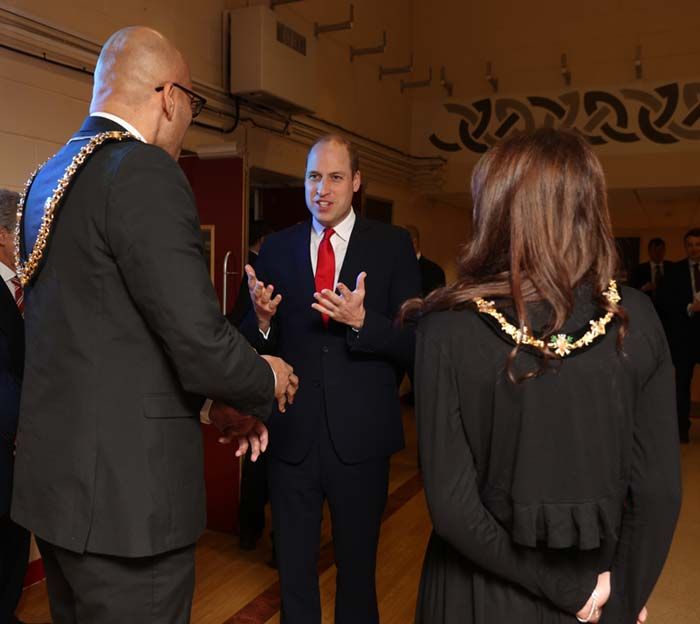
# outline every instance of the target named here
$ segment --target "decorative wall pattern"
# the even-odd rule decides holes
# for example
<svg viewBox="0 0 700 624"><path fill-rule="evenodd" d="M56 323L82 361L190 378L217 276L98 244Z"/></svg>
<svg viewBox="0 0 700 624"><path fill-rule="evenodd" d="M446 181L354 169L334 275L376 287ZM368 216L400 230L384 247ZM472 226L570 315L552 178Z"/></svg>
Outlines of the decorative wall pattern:
<svg viewBox="0 0 700 624"><path fill-rule="evenodd" d="M519 130L529 130L539 126L577 129L594 145L648 141L658 144L671 144L683 141L700 141L700 82L682 83L675 82L647 90L628 88L610 91L595 90L587 91L571 91L556 97L531 96L524 98L488 98L475 101L469 106L447 102L444 109L459 117L457 131L459 143L432 133L429 138L433 146L444 152L457 152L464 149L477 153L482 153L512 132Z"/></svg>

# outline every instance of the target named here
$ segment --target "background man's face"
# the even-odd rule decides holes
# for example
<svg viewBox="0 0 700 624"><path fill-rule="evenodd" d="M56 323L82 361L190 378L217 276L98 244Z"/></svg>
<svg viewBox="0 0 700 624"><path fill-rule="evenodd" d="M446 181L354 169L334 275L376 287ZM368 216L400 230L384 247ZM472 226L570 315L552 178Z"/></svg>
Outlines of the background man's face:
<svg viewBox="0 0 700 624"><path fill-rule="evenodd" d="M317 145L308 155L305 182L306 203L309 210L319 223L326 227L335 227L347 216L351 209L353 193L360 188L360 176L359 171L352 175L349 153L345 146L332 141Z"/></svg>
<svg viewBox="0 0 700 624"><path fill-rule="evenodd" d="M700 260L700 237L694 236L689 236L685 241L685 247L688 258L694 261Z"/></svg>
<svg viewBox="0 0 700 624"><path fill-rule="evenodd" d="M663 262L665 255L665 245L652 245L649 249L649 254L651 261L655 263L659 263Z"/></svg>

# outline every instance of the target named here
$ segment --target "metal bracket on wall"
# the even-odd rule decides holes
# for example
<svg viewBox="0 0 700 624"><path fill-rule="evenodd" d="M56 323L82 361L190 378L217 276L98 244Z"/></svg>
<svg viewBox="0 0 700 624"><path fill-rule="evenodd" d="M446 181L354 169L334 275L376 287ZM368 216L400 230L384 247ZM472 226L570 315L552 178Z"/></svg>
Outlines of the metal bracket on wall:
<svg viewBox="0 0 700 624"><path fill-rule="evenodd" d="M302 0L270 0L270 9L275 10L276 6L293 3L301 1Z"/></svg>
<svg viewBox="0 0 700 624"><path fill-rule="evenodd" d="M356 48L352 46L350 48L350 61L352 62L355 56L361 56L366 55L379 54L384 53L387 45L387 35L386 31L383 31L383 39L382 43L372 47Z"/></svg>
<svg viewBox="0 0 700 624"><path fill-rule="evenodd" d="M407 74L412 73L414 68L413 63L414 56L411 52L409 64L404 66L398 67L385 67L381 65L379 67L379 80L382 80L384 76L388 75Z"/></svg>
<svg viewBox="0 0 700 624"><path fill-rule="evenodd" d="M430 86L432 82L432 67L429 68L428 78L423 80L417 81L413 81L409 82L407 81L401 80L400 85L401 93L403 93L405 89L422 88Z"/></svg>
<svg viewBox="0 0 700 624"><path fill-rule="evenodd" d="M440 73L440 84L445 90L448 97L452 97L453 93L453 87L454 87L453 83L447 80L445 66L442 66Z"/></svg>
<svg viewBox="0 0 700 624"><path fill-rule="evenodd" d="M487 61L486 66L486 72L485 77L486 81L490 84L494 93L498 92L499 83L497 78L493 75L493 70L491 61Z"/></svg>
<svg viewBox="0 0 700 624"><path fill-rule="evenodd" d="M564 81L565 85L570 86L572 79L572 74L568 66L567 57L567 53L562 53L560 61L560 71Z"/></svg>
<svg viewBox="0 0 700 624"><path fill-rule="evenodd" d="M635 74L635 78L640 81L643 77L642 53L641 49L641 45L637 45L636 50L634 64Z"/></svg>
<svg viewBox="0 0 700 624"><path fill-rule="evenodd" d="M331 24L320 25L317 21L314 25L314 33L317 38L320 34L324 34L330 32L345 30L349 30L353 28L354 16L354 5L350 3L350 13L349 18L347 21Z"/></svg>

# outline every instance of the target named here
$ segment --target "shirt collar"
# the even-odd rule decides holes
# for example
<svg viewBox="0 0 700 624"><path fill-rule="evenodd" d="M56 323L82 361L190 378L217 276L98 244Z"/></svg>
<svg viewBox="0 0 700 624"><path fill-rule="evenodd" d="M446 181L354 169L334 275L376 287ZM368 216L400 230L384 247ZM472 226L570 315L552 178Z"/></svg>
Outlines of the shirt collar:
<svg viewBox="0 0 700 624"><path fill-rule="evenodd" d="M116 123L132 134L142 142L147 143L146 139L144 137L133 125L121 118L113 114L105 112L98 111L90 114L90 117L99 117L107 119Z"/></svg>
<svg viewBox="0 0 700 624"><path fill-rule="evenodd" d="M338 225L333 228L337 236L339 236L343 241L348 241L352 232L356 219L356 215L352 207L349 213ZM325 228L315 217L312 220L312 226L317 235L321 236Z"/></svg>
<svg viewBox="0 0 700 624"><path fill-rule="evenodd" d="M3 281L6 282L10 280L16 276L14 269L11 268L2 262L0 260L0 277L2 277Z"/></svg>

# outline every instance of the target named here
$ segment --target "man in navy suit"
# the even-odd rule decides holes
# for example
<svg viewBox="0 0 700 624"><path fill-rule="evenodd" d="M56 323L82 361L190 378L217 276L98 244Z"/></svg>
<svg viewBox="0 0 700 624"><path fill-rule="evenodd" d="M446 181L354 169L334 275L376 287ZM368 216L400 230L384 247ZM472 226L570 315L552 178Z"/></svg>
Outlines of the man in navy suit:
<svg viewBox="0 0 700 624"><path fill-rule="evenodd" d="M24 359L24 326L21 311L23 303L23 292L14 272L13 243L15 219L19 197L17 193L0 189L0 364L0 622L15 622L14 613L20 597L29 554L29 532L12 521L9 515L13 474L15 438L19 413L19 402Z"/></svg>
<svg viewBox="0 0 700 624"><path fill-rule="evenodd" d="M687 258L675 263L664 282L659 297L663 312L668 319L669 343L676 372L676 386L677 408L680 440L684 443L689 443L691 396L692 377L696 364L700 363L700 228L695 228L688 231L684 237Z"/></svg>
<svg viewBox="0 0 700 624"><path fill-rule="evenodd" d="M414 337L410 329L401 329L393 322L403 301L420 294L419 270L408 232L404 229L364 219L353 211L352 198L361 183L358 159L352 146L339 135L319 138L308 154L304 188L311 219L267 237L254 268L246 266L253 307L240 328L260 353L280 354L293 366L303 381L295 400L282 416L274 411L270 419L269 479L273 524L282 595L282 623L287 624L319 624L321 619L317 566L323 502L329 502L337 570L335 624L371 624L379 621L375 585L376 556L381 518L387 498L389 459L404 443L397 388L405 370L412 366Z"/></svg>

